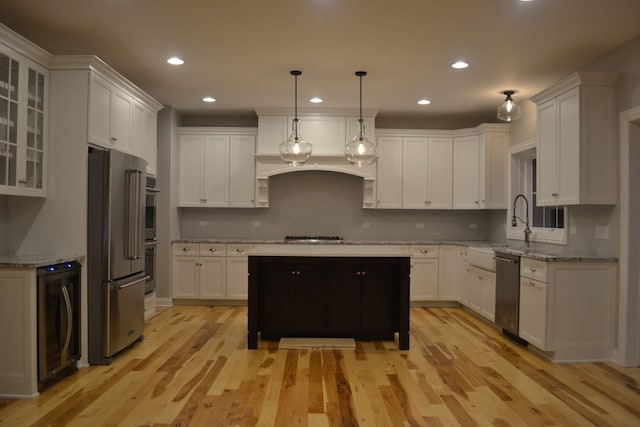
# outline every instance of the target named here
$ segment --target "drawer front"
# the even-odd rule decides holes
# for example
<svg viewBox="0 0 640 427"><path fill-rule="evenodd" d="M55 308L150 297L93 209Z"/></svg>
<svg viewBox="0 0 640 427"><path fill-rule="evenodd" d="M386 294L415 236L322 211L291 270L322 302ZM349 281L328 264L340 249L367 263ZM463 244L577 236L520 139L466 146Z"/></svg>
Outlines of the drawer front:
<svg viewBox="0 0 640 427"><path fill-rule="evenodd" d="M172 251L173 255L194 256L199 256L199 243L172 243Z"/></svg>
<svg viewBox="0 0 640 427"><path fill-rule="evenodd" d="M200 256L226 256L226 245L223 243L201 243L199 246L199 252Z"/></svg>
<svg viewBox="0 0 640 427"><path fill-rule="evenodd" d="M547 282L547 276L548 266L547 262L529 258L523 257L521 259L521 267L520 271L521 277L525 277L543 282Z"/></svg>
<svg viewBox="0 0 640 427"><path fill-rule="evenodd" d="M227 244L227 256L247 256L247 252L251 250L254 246L251 244Z"/></svg>
<svg viewBox="0 0 640 427"><path fill-rule="evenodd" d="M418 258L438 258L438 251L439 245L411 245L410 249L411 257Z"/></svg>

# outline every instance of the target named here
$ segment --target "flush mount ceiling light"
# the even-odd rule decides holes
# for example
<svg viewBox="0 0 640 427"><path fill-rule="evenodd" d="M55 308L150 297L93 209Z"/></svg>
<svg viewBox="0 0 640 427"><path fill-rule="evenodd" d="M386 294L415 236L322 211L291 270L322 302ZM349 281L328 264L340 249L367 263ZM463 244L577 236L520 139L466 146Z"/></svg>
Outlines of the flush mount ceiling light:
<svg viewBox="0 0 640 427"><path fill-rule="evenodd" d="M457 69L463 69L468 67L469 65L467 62L463 61L457 61L451 65L452 68Z"/></svg>
<svg viewBox="0 0 640 427"><path fill-rule="evenodd" d="M521 114L521 108L513 101L511 96L516 92L512 90L507 90L502 92L506 97L504 103L498 107L497 111L497 115L498 119L509 122L515 120L519 118Z"/></svg>
<svg viewBox="0 0 640 427"><path fill-rule="evenodd" d="M298 128L299 120L297 116L297 78L303 73L298 70L293 70L289 72L294 78L295 83L294 110L294 118L292 122L292 132L288 139L279 144L279 150L281 158L292 166L295 166L303 164L308 160L311 155L312 149L312 145L304 140L300 137Z"/></svg>
<svg viewBox="0 0 640 427"><path fill-rule="evenodd" d="M177 57L172 57L168 59L167 58L167 62L172 65L180 65L184 64L184 61L181 59Z"/></svg>
<svg viewBox="0 0 640 427"><path fill-rule="evenodd" d="M426 99L421 99L416 102L420 105L428 105L432 102L430 100Z"/></svg>
<svg viewBox="0 0 640 427"><path fill-rule="evenodd" d="M210 103L216 102L216 99L212 97L208 96L201 99L205 102Z"/></svg>
<svg viewBox="0 0 640 427"><path fill-rule="evenodd" d="M312 103L322 103L323 101L324 100L318 97L315 97L308 100Z"/></svg>
<svg viewBox="0 0 640 427"><path fill-rule="evenodd" d="M376 161L377 155L377 145L366 137L365 130L364 121L362 117L362 77L368 74L364 71L356 71L355 75L359 77L360 81L360 117L358 120L358 129L357 133L352 140L345 145L345 157L350 163L359 167L371 164Z"/></svg>

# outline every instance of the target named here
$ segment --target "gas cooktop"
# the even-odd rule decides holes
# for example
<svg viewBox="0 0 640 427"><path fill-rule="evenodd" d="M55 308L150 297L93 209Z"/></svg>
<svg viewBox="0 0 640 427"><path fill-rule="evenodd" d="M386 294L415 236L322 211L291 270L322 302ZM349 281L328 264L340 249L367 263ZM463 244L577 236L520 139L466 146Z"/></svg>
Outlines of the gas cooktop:
<svg viewBox="0 0 640 427"><path fill-rule="evenodd" d="M343 237L339 236L333 236L311 235L290 235L285 237L285 242L288 243L343 243Z"/></svg>

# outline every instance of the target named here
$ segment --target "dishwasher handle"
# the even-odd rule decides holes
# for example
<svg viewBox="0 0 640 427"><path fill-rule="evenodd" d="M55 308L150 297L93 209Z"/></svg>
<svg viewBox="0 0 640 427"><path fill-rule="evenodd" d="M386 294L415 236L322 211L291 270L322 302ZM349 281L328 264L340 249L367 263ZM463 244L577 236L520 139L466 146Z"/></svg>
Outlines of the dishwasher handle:
<svg viewBox="0 0 640 427"><path fill-rule="evenodd" d="M494 256L493 259L497 261L506 262L512 264L518 264L518 261L513 259L506 258L498 256Z"/></svg>

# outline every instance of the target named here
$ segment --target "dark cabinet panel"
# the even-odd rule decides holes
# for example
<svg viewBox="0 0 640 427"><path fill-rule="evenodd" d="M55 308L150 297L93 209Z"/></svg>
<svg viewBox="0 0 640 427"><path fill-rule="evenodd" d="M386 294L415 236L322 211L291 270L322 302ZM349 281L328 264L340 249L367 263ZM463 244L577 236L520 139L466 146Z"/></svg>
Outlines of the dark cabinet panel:
<svg viewBox="0 0 640 427"><path fill-rule="evenodd" d="M249 315L248 348L257 348L258 332L263 339L278 339L282 337L352 337L363 340L393 340L395 332L399 333L399 345L401 349L408 349L409 271L409 258L266 257L249 256Z"/></svg>

